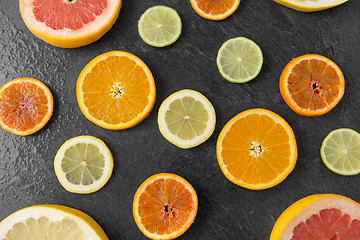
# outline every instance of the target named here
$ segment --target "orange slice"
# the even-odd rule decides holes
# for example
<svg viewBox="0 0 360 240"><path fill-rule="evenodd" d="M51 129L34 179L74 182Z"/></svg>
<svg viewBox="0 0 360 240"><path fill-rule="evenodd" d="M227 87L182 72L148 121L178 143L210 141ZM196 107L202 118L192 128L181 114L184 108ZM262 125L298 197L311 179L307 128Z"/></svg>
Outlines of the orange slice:
<svg viewBox="0 0 360 240"><path fill-rule="evenodd" d="M233 14L238 7L240 3L240 0L190 0L192 6L195 11L202 17L212 20L221 20L226 18Z"/></svg>
<svg viewBox="0 0 360 240"><path fill-rule="evenodd" d="M133 213L135 221L140 230L149 238L154 239L173 239L181 235L190 227L194 220L198 209L198 201L196 193L192 186L184 179L178 175L167 173L161 173L152 176L142 183L135 195L133 205Z"/></svg>
<svg viewBox="0 0 360 240"><path fill-rule="evenodd" d="M26 25L32 33L49 44L59 47L66 48L74 48L86 45L96 41L109 31L115 22L119 14L122 2L121 0L34 0L20 0L20 11Z"/></svg>
<svg viewBox="0 0 360 240"><path fill-rule="evenodd" d="M78 77L76 90L78 103L81 110L87 119L99 126L108 129L117 130L129 128L135 126L148 116L154 106L156 93L154 80L152 74L149 69L141 59L130 53L119 51L113 51L100 55L87 64Z"/></svg>
<svg viewBox="0 0 360 240"><path fill-rule="evenodd" d="M46 125L52 115L53 109L53 98L49 89L40 81L32 78L19 78L8 82L0 88L0 126L5 130L17 135L29 135L36 132Z"/></svg>
<svg viewBox="0 0 360 240"><path fill-rule="evenodd" d="M304 116L317 116L325 114L335 107L341 99L344 93L345 87L345 82L344 77L339 67L334 62L327 58L319 55L310 54L298 57L289 62L283 71L280 78L280 91L283 98L290 108L297 113Z"/></svg>
<svg viewBox="0 0 360 240"><path fill-rule="evenodd" d="M270 238L270 240L352 240L356 240L360 239L360 204L344 196L333 194L318 194L306 197L296 202L284 211L276 222L272 231Z"/></svg>
<svg viewBox="0 0 360 240"><path fill-rule="evenodd" d="M253 190L267 189L276 185L283 181L291 172L296 164L297 156L297 146L295 137L291 128L285 120L278 115L268 110L262 109L251 109L238 114L225 125L220 134L217 143L217 154L218 162L224 174L229 180L238 185Z"/></svg>

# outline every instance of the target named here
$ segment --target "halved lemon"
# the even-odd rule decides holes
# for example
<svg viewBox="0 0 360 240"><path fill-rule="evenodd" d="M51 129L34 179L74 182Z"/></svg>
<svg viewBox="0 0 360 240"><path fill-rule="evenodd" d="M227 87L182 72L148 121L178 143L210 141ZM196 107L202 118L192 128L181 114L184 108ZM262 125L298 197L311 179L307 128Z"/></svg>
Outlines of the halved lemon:
<svg viewBox="0 0 360 240"><path fill-rule="evenodd" d="M276 2L280 4L293 9L296 10L304 12L312 12L319 11L335 7L344 3L348 1L349 0L273 0Z"/></svg>
<svg viewBox="0 0 360 240"><path fill-rule="evenodd" d="M57 174L58 179L64 188L70 192L85 194L97 191L103 187L108 181L112 173L113 167L113 158L111 152L102 140L91 136L78 136L67 141L62 145L55 157L54 165L56 176Z"/></svg>

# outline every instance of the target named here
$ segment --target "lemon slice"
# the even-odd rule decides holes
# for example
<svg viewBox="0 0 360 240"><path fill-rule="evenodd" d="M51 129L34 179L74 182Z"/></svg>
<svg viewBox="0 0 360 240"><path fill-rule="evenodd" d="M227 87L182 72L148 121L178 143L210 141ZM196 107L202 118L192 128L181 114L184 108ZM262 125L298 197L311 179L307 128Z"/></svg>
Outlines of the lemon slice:
<svg viewBox="0 0 360 240"><path fill-rule="evenodd" d="M177 12L173 9L169 7L160 5L149 8L145 11L140 18L138 24L138 28L139 34L143 41L152 46L157 47L164 47L170 45L176 41L180 37L182 26L181 18Z"/></svg>
<svg viewBox="0 0 360 240"><path fill-rule="evenodd" d="M323 161L327 168L336 173L342 175L355 175L360 173L360 134L352 129L340 128L329 133L327 137L324 140L321 147L321 156Z"/></svg>
<svg viewBox="0 0 360 240"><path fill-rule="evenodd" d="M55 157L54 165L56 176L57 174L58 179L64 188L70 192L83 194L90 193L97 191L105 185L111 176L113 168L113 158L110 151L103 141L97 138L90 136L78 136L67 141L62 145Z"/></svg>
<svg viewBox="0 0 360 240"><path fill-rule="evenodd" d="M216 120L215 111L212 105L207 98L197 91L185 89L174 93L164 100L160 107L158 115L158 120L159 130L166 139L175 145L181 148L189 148L197 146L207 140L212 134L214 130Z"/></svg>
<svg viewBox="0 0 360 240"><path fill-rule="evenodd" d="M223 77L229 81L235 83L244 83L249 81L255 78L259 74L262 67L263 61L263 57L262 52L260 48L256 43L251 40L244 37L239 37L228 40L224 43L219 50L217 58L217 65L220 72Z"/></svg>
<svg viewBox="0 0 360 240"><path fill-rule="evenodd" d="M98 224L88 215L78 210L64 206L54 205L39 205L22 209L5 218L0 224L0 239L3 240L108 240L107 236Z"/></svg>
<svg viewBox="0 0 360 240"><path fill-rule="evenodd" d="M312 12L319 11L331 8L342 4L348 1L349 0L273 0L276 2L280 4L293 9L296 10L304 12Z"/></svg>

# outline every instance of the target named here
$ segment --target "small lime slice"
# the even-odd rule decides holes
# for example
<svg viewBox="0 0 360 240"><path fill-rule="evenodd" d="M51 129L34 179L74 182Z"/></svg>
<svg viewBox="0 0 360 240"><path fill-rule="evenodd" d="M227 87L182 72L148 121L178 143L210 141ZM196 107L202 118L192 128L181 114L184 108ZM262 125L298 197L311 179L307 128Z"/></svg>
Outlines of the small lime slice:
<svg viewBox="0 0 360 240"><path fill-rule="evenodd" d="M244 83L249 81L255 78L259 73L262 67L263 61L263 57L262 52L259 46L254 42L244 37L239 37L228 40L224 43L219 50L217 58L217 65L220 72L223 77L229 81L235 83Z"/></svg>
<svg viewBox="0 0 360 240"><path fill-rule="evenodd" d="M341 128L330 132L323 142L321 148L321 156L324 163L330 170L338 174L343 175L355 175L360 173L360 134L352 129Z"/></svg>
<svg viewBox="0 0 360 240"><path fill-rule="evenodd" d="M159 130L166 139L180 148L189 148L197 146L207 140L212 134L214 130L216 120L215 111L209 100L197 91L189 90L182 90L169 96L161 105L159 110L158 119Z"/></svg>
<svg viewBox="0 0 360 240"><path fill-rule="evenodd" d="M150 8L145 11L140 18L138 24L138 28L139 34L143 41L152 46L157 47L164 47L170 45L176 41L180 37L182 26L181 18L177 12L173 9L169 7L158 5Z"/></svg>
<svg viewBox="0 0 360 240"><path fill-rule="evenodd" d="M113 158L111 153L103 141L97 138L90 136L79 136L66 141L61 147L55 157L54 166L56 174L60 182L65 189L71 192L78 193L91 193L97 191L104 186L111 176L113 168Z"/></svg>

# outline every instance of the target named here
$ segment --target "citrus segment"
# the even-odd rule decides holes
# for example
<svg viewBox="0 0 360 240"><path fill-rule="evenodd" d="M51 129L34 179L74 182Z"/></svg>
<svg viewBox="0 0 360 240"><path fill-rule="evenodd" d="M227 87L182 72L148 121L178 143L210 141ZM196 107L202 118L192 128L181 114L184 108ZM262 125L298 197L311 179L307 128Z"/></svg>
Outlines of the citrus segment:
<svg viewBox="0 0 360 240"><path fill-rule="evenodd" d="M325 239L348 240L353 240L360 239L360 205L349 198L340 195L330 194L319 194L317 195L312 195L299 200L284 211L276 222L272 231L270 238L270 240L298 240L302 239L311 240Z"/></svg>
<svg viewBox="0 0 360 240"><path fill-rule="evenodd" d="M25 23L30 30L32 32L41 39L48 43L58 47L69 48L73 48L86 45L98 40L101 37L113 26L118 16L121 6L121 0L54 0L50 1L46 0L20 0L20 11Z"/></svg>
<svg viewBox="0 0 360 240"><path fill-rule="evenodd" d="M355 175L360 173L360 134L352 129L337 129L328 134L328 135L324 140L321 147L321 156L324 163L330 170L338 174L343 175Z"/></svg>
<svg viewBox="0 0 360 240"><path fill-rule="evenodd" d="M260 48L256 43L249 39L243 37L239 37L228 40L224 43L219 50L217 58L217 65L220 72L223 77L229 81L235 83L242 83L247 82L255 78L259 73L262 67L263 61L263 57L262 52Z"/></svg>
<svg viewBox="0 0 360 240"><path fill-rule="evenodd" d="M345 82L343 75L339 67L333 62L327 58L319 55L312 54L306 55L293 59L290 63L289 62L283 71L280 78L280 90L284 100L292 110L301 115L306 116L317 116L325 114L335 107L344 94Z"/></svg>
<svg viewBox="0 0 360 240"><path fill-rule="evenodd" d="M166 139L180 148L189 148L197 146L207 140L212 134L214 130L216 120L215 111L212 105L208 100L208 99L198 92L193 90L189 90L182 90L175 93L170 96L161 104L158 115L158 120L159 130Z"/></svg>
<svg viewBox="0 0 360 240"><path fill-rule="evenodd" d="M113 51L101 55L92 60L82 71L77 82L77 98L79 106L85 117L97 125L104 128L115 130L124 129L135 126L148 116L152 109L155 102L155 85L153 77L150 71L143 61L134 55L126 52L118 51Z"/></svg>
<svg viewBox="0 0 360 240"><path fill-rule="evenodd" d="M184 179L174 174L164 173L154 175L141 184L135 195L133 205L133 212L136 223L141 231L148 237L152 239L173 239L183 234L190 226L193 222L197 213L198 203L196 192L190 184Z"/></svg>
<svg viewBox="0 0 360 240"><path fill-rule="evenodd" d="M46 125L52 115L53 109L53 98L49 89L40 81L32 78L19 78L8 82L0 88L0 126L5 130L18 135L29 135L36 132Z"/></svg>
<svg viewBox="0 0 360 240"><path fill-rule="evenodd" d="M5 218L0 224L0 239L5 240L56 240L108 240L107 236L98 224L88 215L78 210L64 206L54 205L39 205L22 209Z"/></svg>
<svg viewBox="0 0 360 240"><path fill-rule="evenodd" d="M276 114L268 110L262 109L251 109L238 114L225 125L220 134L217 143L217 156L219 164L224 174L229 180L238 185L249 189L258 190L272 187L283 181L290 173L294 168L297 158L297 148L295 136L291 128L286 121Z"/></svg>
<svg viewBox="0 0 360 240"><path fill-rule="evenodd" d="M300 11L305 12L312 12L319 11L331 8L342 4L348 1L349 0L273 0L276 2L287 7Z"/></svg>
<svg viewBox="0 0 360 240"><path fill-rule="evenodd" d="M54 166L56 174L60 182L65 189L71 192L78 193L91 193L97 191L105 185L111 176L113 168L113 158L111 153L103 141L97 138L90 136L79 136L66 141L61 147L55 157Z"/></svg>
<svg viewBox="0 0 360 240"><path fill-rule="evenodd" d="M180 37L182 25L181 19L178 13L173 9L169 7L165 6L155 6L146 10L142 15L138 23L138 30L141 38L148 44L152 46L158 47L162 47L170 45L176 41Z"/></svg>
<svg viewBox="0 0 360 240"><path fill-rule="evenodd" d="M212 20L221 20L226 18L230 16L238 7L240 3L240 0L190 0L192 6L195 11L202 17Z"/></svg>

